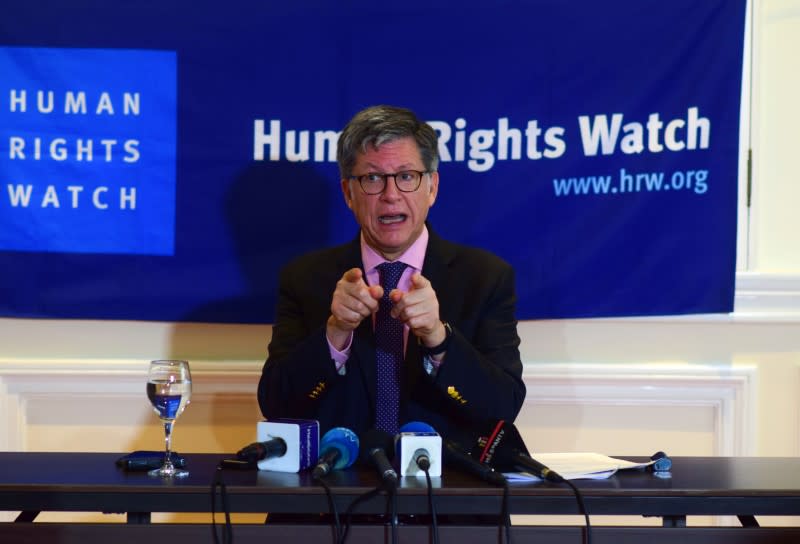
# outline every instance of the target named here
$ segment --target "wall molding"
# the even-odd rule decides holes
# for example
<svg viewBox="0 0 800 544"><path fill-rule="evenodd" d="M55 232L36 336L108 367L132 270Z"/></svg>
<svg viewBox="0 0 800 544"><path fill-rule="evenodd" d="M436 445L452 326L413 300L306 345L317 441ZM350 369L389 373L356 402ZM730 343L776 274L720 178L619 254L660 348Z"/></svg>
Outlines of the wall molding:
<svg viewBox="0 0 800 544"><path fill-rule="evenodd" d="M41 361L19 360L0 360L0 403L4 416L0 417L0 449L8 451L21 451L25 450L28 403L40 398L69 397L132 399L143 398L145 381L149 362L138 360L90 360L70 359ZM191 361L191 368L193 383L192 398L194 402L208 402L222 400L226 402L253 402L263 362L259 361L247 362Z"/></svg>
<svg viewBox="0 0 800 544"><path fill-rule="evenodd" d="M800 322L800 275L771 274L743 272L736 275L735 311L733 315L739 320L760 321L769 321Z"/></svg>
<svg viewBox="0 0 800 544"><path fill-rule="evenodd" d="M525 363L523 375L527 388L525 404L556 404L590 406L605 405L638 407L649 406L688 406L711 407L715 415L714 434L716 456L740 456L753 455L755 440L757 369L752 366L708 365L656 363L646 364Z"/></svg>

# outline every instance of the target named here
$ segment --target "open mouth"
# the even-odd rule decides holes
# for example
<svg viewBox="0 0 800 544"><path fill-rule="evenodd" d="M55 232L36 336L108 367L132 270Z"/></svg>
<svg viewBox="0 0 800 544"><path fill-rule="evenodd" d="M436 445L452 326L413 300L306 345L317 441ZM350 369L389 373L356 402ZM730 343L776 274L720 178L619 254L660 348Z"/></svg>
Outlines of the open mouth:
<svg viewBox="0 0 800 544"><path fill-rule="evenodd" d="M406 214L398 214L396 215L381 215L378 219L381 224L387 224L385 225L392 224L401 223L406 220L407 216Z"/></svg>

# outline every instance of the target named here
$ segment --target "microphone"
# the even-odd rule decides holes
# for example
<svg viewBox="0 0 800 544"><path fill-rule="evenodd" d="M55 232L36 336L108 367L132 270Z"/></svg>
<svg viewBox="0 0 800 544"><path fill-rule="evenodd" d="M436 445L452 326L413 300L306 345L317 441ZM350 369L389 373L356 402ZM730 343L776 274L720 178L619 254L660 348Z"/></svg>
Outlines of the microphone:
<svg viewBox="0 0 800 544"><path fill-rule="evenodd" d="M481 463L467 453L457 444L451 440L445 440L444 456L446 461L475 476L489 483L502 486L506 484L506 478L500 473L490 466Z"/></svg>
<svg viewBox="0 0 800 544"><path fill-rule="evenodd" d="M381 430L373 428L365 432L362 437L363 448L361 450L361 460L371 464L376 468L384 483L393 487L397 485L398 479L397 474L390 462L389 455L393 452L391 435Z"/></svg>
<svg viewBox="0 0 800 544"><path fill-rule="evenodd" d="M325 433L320 444L320 456L312 472L312 478L318 479L328 474L333 470L340 470L350 467L358 456L359 446L359 440L355 433L349 429L342 427L335 427Z"/></svg>
<svg viewBox="0 0 800 544"><path fill-rule="evenodd" d="M259 470L267 470L283 472L298 472L309 467L317 455L319 439L319 423L315 420L291 419L287 418L258 422L256 431L257 441L239 450L236 455L239 460L252 464L257 462Z"/></svg>
<svg viewBox="0 0 800 544"><path fill-rule="evenodd" d="M395 438L395 454L399 461L401 476L425 476L425 469L430 477L441 477L441 460L442 442L441 438L431 426L424 422L414 421L402 426Z"/></svg>
<svg viewBox="0 0 800 544"><path fill-rule="evenodd" d="M559 474L533 458L529 455L515 448L511 450L511 454L514 459L515 465L518 470L530 472L544 480L552 482L563 482L564 478Z"/></svg>
<svg viewBox="0 0 800 544"><path fill-rule="evenodd" d="M281 457L286 453L287 449L286 441L279 437L263 442L259 442L253 443L239 450L236 455L238 459L253 464L266 458Z"/></svg>
<svg viewBox="0 0 800 544"><path fill-rule="evenodd" d="M502 472L519 471L527 471L544 480L552 482L563 482L564 478L530 456L519 432L513 424L504 420L499 420L491 423L487 434L479 438L472 452L479 462L487 464Z"/></svg>

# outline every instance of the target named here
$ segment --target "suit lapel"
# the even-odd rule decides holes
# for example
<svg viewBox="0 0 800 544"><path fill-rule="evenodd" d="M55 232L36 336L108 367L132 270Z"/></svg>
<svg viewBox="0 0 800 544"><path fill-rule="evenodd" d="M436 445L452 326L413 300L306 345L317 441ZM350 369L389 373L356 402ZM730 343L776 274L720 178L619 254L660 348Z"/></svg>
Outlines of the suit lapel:
<svg viewBox="0 0 800 544"><path fill-rule="evenodd" d="M360 242L360 230L359 233L354 240L340 247L342 250L337 259L337 264L342 275L347 270L354 267L363 268L361 257Z"/></svg>
<svg viewBox="0 0 800 544"><path fill-rule="evenodd" d="M453 245L441 238L427 224L429 233L429 239L427 248L423 265L422 275L430 281L437 294L439 301L440 310L451 306L446 303L449 296L449 291L447 287L451 278L447 278L450 271L450 265L455 256L455 250ZM447 316L439 315L442 319L447 320Z"/></svg>

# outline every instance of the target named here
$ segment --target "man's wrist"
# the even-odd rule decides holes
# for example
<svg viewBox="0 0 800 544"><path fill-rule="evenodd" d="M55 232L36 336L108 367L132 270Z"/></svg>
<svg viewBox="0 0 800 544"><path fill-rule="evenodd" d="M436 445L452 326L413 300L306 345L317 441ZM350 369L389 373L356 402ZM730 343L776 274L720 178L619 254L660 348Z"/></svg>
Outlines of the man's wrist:
<svg viewBox="0 0 800 544"><path fill-rule="evenodd" d="M335 324L335 318L330 315L326 327L326 337L328 341L333 347L339 351L341 351L348 346L351 337L352 331L346 331L339 328Z"/></svg>
<svg viewBox="0 0 800 544"><path fill-rule="evenodd" d="M448 350L453 334L453 330L449 323L442 321L442 323L445 333L444 339L438 344L431 347L421 344L420 348L423 354L427 356L432 356L442 354Z"/></svg>

